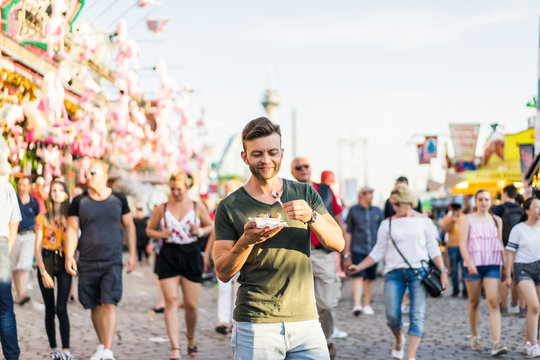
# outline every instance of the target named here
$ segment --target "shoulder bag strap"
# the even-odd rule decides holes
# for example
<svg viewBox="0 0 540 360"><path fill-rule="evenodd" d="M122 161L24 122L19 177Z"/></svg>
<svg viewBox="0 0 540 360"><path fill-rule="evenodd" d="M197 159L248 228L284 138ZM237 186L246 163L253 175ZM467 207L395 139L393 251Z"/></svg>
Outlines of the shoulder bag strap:
<svg viewBox="0 0 540 360"><path fill-rule="evenodd" d="M417 270L413 268L401 252L397 246L391 234L391 222L392 216L390 216L389 219L389 235L392 242L395 248L399 254L409 267L410 269L414 274L414 275L419 277L419 274Z"/></svg>
<svg viewBox="0 0 540 360"><path fill-rule="evenodd" d="M167 203L166 201L163 205L164 207L163 211L163 215L164 227L167 227L166 213L167 209Z"/></svg>

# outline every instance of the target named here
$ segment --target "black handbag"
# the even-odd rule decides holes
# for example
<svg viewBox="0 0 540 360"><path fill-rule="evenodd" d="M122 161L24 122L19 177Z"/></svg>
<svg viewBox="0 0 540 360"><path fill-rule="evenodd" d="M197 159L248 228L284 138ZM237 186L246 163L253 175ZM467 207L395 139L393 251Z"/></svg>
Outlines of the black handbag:
<svg viewBox="0 0 540 360"><path fill-rule="evenodd" d="M435 298L441 296L443 289L440 279L442 273L434 266L430 266L427 260L421 260L421 264L423 269L426 273L425 277L421 277L418 271L414 269L403 255L397 246L391 234L391 216L389 219L389 235L392 242L395 248L414 274L414 275L418 277L430 296L435 297ZM431 262L431 259L428 260Z"/></svg>

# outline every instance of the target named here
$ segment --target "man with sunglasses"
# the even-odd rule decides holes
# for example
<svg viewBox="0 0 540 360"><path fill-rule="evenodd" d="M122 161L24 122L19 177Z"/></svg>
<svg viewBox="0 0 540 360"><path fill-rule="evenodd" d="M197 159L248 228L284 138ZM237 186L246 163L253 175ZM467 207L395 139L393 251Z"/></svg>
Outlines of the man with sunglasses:
<svg viewBox="0 0 540 360"><path fill-rule="evenodd" d="M328 343L329 351L332 359L336 354L336 345L330 341L334 333L335 326L334 321L338 303L341 293L341 281L336 271L335 258L333 251L324 246L313 232L311 232L311 258L313 270L315 295L318 313L321 324ZM339 205L335 196L329 186L322 183L318 184L311 181L311 167L307 158L301 157L296 157L291 164L291 172L293 176L298 182L310 184L318 192L322 199L325 207L343 231L344 226L340 216L342 209ZM346 268L353 263L350 262L350 252L342 253L342 258L347 264ZM340 337L348 336L345 334Z"/></svg>
<svg viewBox="0 0 540 360"><path fill-rule="evenodd" d="M88 190L73 199L69 209L65 248L65 264L67 272L75 276L79 270L79 285L78 290L79 300L85 309L91 309L91 317L99 342L96 352L91 356L90 360L114 360L112 348L116 327L116 307L122 296L122 262L123 238L125 238L129 252L129 256L126 263L127 273L134 270L136 262L136 234L135 227L125 195L114 191L107 186L108 176L108 165L102 161L96 159L91 162L89 170L85 173L88 186ZM79 258L78 263L74 258L75 249L79 249ZM80 228L82 233L78 240L78 232Z"/></svg>

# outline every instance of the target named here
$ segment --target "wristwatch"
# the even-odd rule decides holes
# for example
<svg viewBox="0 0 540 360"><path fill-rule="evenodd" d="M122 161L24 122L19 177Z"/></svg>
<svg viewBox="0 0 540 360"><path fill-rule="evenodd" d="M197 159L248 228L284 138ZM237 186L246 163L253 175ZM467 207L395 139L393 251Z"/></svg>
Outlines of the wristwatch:
<svg viewBox="0 0 540 360"><path fill-rule="evenodd" d="M315 210L312 212L312 216L311 220L310 220L305 224L309 225L313 223L317 220L317 212Z"/></svg>
<svg viewBox="0 0 540 360"><path fill-rule="evenodd" d="M443 273L448 273L448 269L446 268L444 268L439 271Z"/></svg>
<svg viewBox="0 0 540 360"><path fill-rule="evenodd" d="M350 258L351 254L350 256L350 253L343 253L345 254L341 254L341 258L343 259L347 259Z"/></svg>

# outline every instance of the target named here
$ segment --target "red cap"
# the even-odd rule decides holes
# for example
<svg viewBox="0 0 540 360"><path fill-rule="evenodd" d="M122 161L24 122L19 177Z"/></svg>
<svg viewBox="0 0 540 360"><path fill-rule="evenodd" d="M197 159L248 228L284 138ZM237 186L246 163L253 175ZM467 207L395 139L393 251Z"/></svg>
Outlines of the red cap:
<svg viewBox="0 0 540 360"><path fill-rule="evenodd" d="M327 185L333 185L335 182L335 176L333 171L329 170L326 170L321 173L321 183L323 183Z"/></svg>

